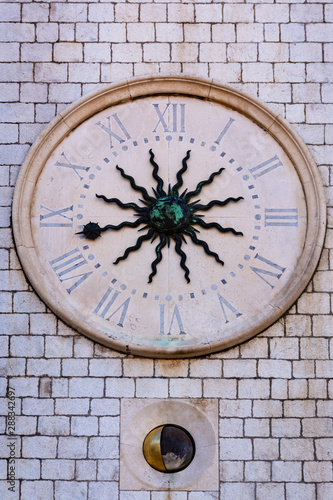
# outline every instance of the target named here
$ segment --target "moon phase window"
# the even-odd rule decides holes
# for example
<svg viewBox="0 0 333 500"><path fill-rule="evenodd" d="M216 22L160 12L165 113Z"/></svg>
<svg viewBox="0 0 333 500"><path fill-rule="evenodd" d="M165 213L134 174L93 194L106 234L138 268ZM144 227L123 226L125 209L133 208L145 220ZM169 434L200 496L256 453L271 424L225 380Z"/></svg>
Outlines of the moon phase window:
<svg viewBox="0 0 333 500"><path fill-rule="evenodd" d="M145 458L149 465L160 472L169 473L175 473L184 470L193 460L195 453L195 444L191 435L184 428L170 424L166 424L155 428L149 432L144 441L143 446L143 453Z"/></svg>

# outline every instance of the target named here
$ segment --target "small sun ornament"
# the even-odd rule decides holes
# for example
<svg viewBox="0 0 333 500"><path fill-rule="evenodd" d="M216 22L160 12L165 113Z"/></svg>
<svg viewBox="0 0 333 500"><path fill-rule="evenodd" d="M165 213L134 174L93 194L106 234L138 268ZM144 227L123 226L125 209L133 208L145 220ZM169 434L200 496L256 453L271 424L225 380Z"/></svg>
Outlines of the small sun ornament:
<svg viewBox="0 0 333 500"><path fill-rule="evenodd" d="M182 161L182 167L176 175L177 182L172 188L169 183L167 194L163 187L164 183L158 174L159 165L154 161L154 154L150 148L150 162L153 167L152 175L157 182L156 189L152 188L155 197L149 195L145 188L137 185L133 177L127 174L117 164L116 169L120 172L121 176L130 182L132 189L140 192L143 198L139 200L144 206L140 206L133 202L125 203L116 198L107 198L103 195L96 194L96 197L101 199L108 203L114 203L124 209L134 209L138 218L135 222L125 221L116 226L110 225L101 228L98 223L90 222L84 226L82 231L76 234L83 234L87 239L94 240L101 236L102 232L109 230L119 230L125 227L136 228L142 224L146 224L138 231L148 230L146 234L139 237L135 245L127 248L122 256L115 260L114 265L126 259L130 253L139 249L144 241L149 240L153 241L159 236L159 242L155 249L156 258L151 265L152 270L147 283L151 283L157 272L157 266L162 259L162 250L166 245L170 246L170 237L175 241L175 249L180 258L180 266L185 271L184 276L189 284L189 270L185 264L186 260L186 255L182 249L182 242L187 243L185 235L189 237L195 245L202 246L207 255L214 257L219 264L224 265L224 263L215 252L211 251L207 243L197 237L196 233L200 232L194 225L206 229L214 228L223 233L230 232L238 237L244 234L232 228L225 228L216 222L206 223L203 219L204 215L197 214L198 211L208 211L214 206L224 206L231 202L243 201L243 197L234 198L230 197L223 201L213 200L205 205L199 204L199 200L189 202L193 197L198 196L204 186L211 184L216 176L220 175L224 169L220 168L217 172L212 173L208 179L198 183L194 191L187 192L187 188L181 195L179 191L183 184L182 176L187 170L187 161L190 157L190 149Z"/></svg>

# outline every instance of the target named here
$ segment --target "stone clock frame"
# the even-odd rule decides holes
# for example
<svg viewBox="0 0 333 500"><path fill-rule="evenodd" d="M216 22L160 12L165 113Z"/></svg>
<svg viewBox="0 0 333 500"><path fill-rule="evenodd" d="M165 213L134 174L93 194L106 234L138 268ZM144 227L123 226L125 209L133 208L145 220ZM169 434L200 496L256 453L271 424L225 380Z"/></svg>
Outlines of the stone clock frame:
<svg viewBox="0 0 333 500"><path fill-rule="evenodd" d="M292 306L307 285L315 270L319 260L325 235L326 205L319 171L305 144L286 121L259 101L229 87L207 80L183 76L156 76L147 78L138 78L106 87L95 93L83 98L59 114L41 134L29 152L21 169L16 185L13 206L13 224L15 241L20 260L28 279L37 293L53 312L71 326L90 338L115 349L143 356L171 358L196 356L218 351L247 340L268 327ZM48 159L57 146L74 130L88 119L109 107L147 97L165 95L193 97L218 104L238 112L265 130L282 148L292 163L302 184L308 216L304 246L292 276L283 288L274 298L269 309L264 310L243 324L241 331L232 332L225 338L210 342L205 339L201 342L182 346L169 344L167 350L155 342L109 338L94 330L84 314L62 300L52 288L37 257L31 227L31 209L33 201L35 185Z"/></svg>

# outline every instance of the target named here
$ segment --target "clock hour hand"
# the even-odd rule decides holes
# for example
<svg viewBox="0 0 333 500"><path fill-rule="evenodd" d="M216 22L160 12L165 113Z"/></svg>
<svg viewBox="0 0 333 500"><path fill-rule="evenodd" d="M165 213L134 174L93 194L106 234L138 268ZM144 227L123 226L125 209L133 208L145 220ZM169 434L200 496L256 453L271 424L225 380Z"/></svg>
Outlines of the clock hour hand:
<svg viewBox="0 0 333 500"><path fill-rule="evenodd" d="M92 222L87 223L89 224L84 225L82 231L75 233L78 234L83 234L87 239L94 240L101 236L101 233L110 230L119 230L125 227L129 227L134 228L138 226L143 223L148 222L145 217L139 217L135 222L131 222L127 221L123 222L117 226L111 225L107 225L101 228L98 223Z"/></svg>

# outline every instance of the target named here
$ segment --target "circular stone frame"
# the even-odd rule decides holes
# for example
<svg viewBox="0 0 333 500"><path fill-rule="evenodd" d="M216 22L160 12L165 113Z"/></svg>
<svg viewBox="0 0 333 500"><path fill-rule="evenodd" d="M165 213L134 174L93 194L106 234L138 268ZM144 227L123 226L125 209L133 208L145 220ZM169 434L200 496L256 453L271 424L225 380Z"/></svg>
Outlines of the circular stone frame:
<svg viewBox="0 0 333 500"><path fill-rule="evenodd" d="M306 287L316 268L321 254L325 234L326 216L326 202L319 171L306 145L293 129L284 119L261 102L234 89L217 83L211 80L185 76L163 76L159 75L132 79L124 82L111 85L81 99L63 111L45 128L27 154L19 174L14 194L13 211L13 227L16 246L21 263L29 281L39 296L55 314L76 330L94 340L117 350L143 356L167 358L188 357L201 355L222 350L245 341L267 328L292 306ZM57 146L77 127L90 117L111 106L141 98L168 95L193 97L217 103L237 111L265 130L283 149L295 167L303 188L308 214L306 237L304 247L293 274L279 294L274 299L269 310L263 310L240 327L233 327L228 334L210 342L196 342L164 347L159 342L133 338L128 336L107 338L103 332L93 328L84 314L68 304L64 304L53 290L37 257L32 236L30 217L35 185L48 159Z"/></svg>

